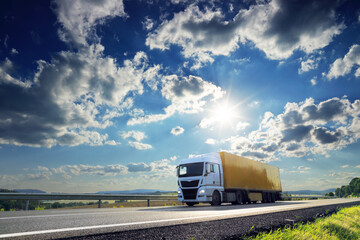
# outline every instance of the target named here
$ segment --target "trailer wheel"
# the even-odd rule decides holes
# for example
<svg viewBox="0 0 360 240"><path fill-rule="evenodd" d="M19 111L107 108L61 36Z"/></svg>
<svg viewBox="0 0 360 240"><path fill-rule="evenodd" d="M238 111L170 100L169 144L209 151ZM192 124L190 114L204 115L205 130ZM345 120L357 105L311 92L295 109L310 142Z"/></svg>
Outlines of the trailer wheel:
<svg viewBox="0 0 360 240"><path fill-rule="evenodd" d="M276 196L275 193L272 193L272 201L274 204L276 200Z"/></svg>
<svg viewBox="0 0 360 240"><path fill-rule="evenodd" d="M241 191L237 191L236 194L236 200L237 204L242 204L244 199L243 197L243 193Z"/></svg>
<svg viewBox="0 0 360 240"><path fill-rule="evenodd" d="M212 195L212 200L211 205L213 206L217 206L221 204L221 201L219 192L215 190Z"/></svg>
<svg viewBox="0 0 360 240"><path fill-rule="evenodd" d="M263 191L262 196L262 203L268 203L268 195L265 191L265 194Z"/></svg>

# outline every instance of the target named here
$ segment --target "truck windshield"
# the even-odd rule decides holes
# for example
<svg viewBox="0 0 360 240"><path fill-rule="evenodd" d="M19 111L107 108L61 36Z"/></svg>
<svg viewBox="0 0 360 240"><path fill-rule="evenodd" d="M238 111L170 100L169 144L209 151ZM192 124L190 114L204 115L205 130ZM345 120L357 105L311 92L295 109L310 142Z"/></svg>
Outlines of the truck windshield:
<svg viewBox="0 0 360 240"><path fill-rule="evenodd" d="M203 172L204 163L200 162L201 163L196 163L186 164L180 165L178 169L178 176L181 177L199 176L200 176L204 173Z"/></svg>

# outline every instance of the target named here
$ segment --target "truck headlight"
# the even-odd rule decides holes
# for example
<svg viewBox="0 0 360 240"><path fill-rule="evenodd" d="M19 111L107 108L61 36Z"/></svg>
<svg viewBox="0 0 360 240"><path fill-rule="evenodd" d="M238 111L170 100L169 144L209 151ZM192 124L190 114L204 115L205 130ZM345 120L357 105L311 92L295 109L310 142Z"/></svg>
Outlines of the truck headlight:
<svg viewBox="0 0 360 240"><path fill-rule="evenodd" d="M205 192L205 190L203 189L199 191L198 194L204 194Z"/></svg>
<svg viewBox="0 0 360 240"><path fill-rule="evenodd" d="M178 194L181 194L181 192L182 191L178 190Z"/></svg>

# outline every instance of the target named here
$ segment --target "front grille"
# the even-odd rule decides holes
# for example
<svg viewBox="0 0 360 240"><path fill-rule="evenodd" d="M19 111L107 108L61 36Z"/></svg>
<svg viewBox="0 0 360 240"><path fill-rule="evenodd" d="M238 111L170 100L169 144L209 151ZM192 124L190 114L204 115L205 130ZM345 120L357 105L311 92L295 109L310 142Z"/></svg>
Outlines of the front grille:
<svg viewBox="0 0 360 240"><path fill-rule="evenodd" d="M199 180L194 180L192 181L181 181L182 188L183 187L197 187L199 182Z"/></svg>
<svg viewBox="0 0 360 240"><path fill-rule="evenodd" d="M182 189L183 195L184 195L184 199L196 199L196 197L198 189L196 188L194 189Z"/></svg>

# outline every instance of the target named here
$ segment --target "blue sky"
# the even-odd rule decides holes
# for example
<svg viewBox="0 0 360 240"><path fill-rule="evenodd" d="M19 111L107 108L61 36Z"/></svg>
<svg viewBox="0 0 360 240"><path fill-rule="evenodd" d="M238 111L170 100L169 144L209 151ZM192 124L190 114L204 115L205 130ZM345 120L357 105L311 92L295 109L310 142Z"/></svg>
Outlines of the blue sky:
<svg viewBox="0 0 360 240"><path fill-rule="evenodd" d="M142 188L169 190L177 190L175 167L183 157L211 152L227 151L271 164L280 168L282 183L284 191L305 189L318 190L342 186L360 174L360 4L356 1L188 1L184 0L160 1L84 1L13 1L0 3L0 173L0 188L35 188L50 192L96 192L102 190L122 190Z"/></svg>

